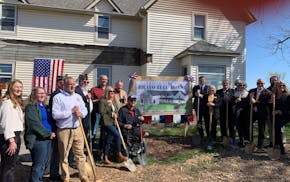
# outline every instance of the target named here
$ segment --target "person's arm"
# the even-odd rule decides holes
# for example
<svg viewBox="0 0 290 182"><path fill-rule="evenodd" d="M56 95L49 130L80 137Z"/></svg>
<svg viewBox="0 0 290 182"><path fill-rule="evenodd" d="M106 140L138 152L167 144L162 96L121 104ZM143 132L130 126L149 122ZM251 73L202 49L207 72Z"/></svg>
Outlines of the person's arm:
<svg viewBox="0 0 290 182"><path fill-rule="evenodd" d="M86 108L85 103L82 99L80 95L75 95L80 98L80 100L78 104L79 104L80 111L82 115L82 118L85 118L88 113L88 109Z"/></svg>
<svg viewBox="0 0 290 182"><path fill-rule="evenodd" d="M42 125L39 117L37 112L41 112L36 109L36 106L30 105L28 105L25 109L25 130L29 131L29 133L32 133L38 136L40 136L44 139L50 137L51 133Z"/></svg>
<svg viewBox="0 0 290 182"><path fill-rule="evenodd" d="M8 102L6 102L1 105L0 113L1 119L0 125L3 130L5 140L10 140L8 141L13 142L14 140L15 135L14 130L14 122L10 122L13 121L15 118L15 112L13 106L13 104Z"/></svg>
<svg viewBox="0 0 290 182"><path fill-rule="evenodd" d="M61 95L63 93L61 93L57 94L53 99L52 108L52 115L53 119L57 120L66 119L72 117L72 111L67 109L65 109L65 104L62 100Z"/></svg>

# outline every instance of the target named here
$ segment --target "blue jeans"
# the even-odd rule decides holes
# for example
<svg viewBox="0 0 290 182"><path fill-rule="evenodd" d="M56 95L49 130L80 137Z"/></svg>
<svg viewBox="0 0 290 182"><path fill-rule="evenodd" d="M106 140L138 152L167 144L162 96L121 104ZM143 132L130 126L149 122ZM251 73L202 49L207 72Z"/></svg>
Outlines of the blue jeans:
<svg viewBox="0 0 290 182"><path fill-rule="evenodd" d="M107 134L106 137L106 142L104 152L105 155L108 155L110 148L111 142L112 144L113 139L115 139L117 147L117 152L120 152L121 150L121 138L119 133L115 126L111 125L112 126L104 126L104 129Z"/></svg>
<svg viewBox="0 0 290 182"><path fill-rule="evenodd" d="M36 140L33 147L30 151L31 152L32 164L30 175L30 182L42 182L42 178L43 174L51 153L51 140L44 140L42 141Z"/></svg>
<svg viewBox="0 0 290 182"><path fill-rule="evenodd" d="M95 113L95 115L96 117L94 126L93 131L93 137L95 137L95 136L98 131L100 127L99 124L100 124L101 114L97 113Z"/></svg>

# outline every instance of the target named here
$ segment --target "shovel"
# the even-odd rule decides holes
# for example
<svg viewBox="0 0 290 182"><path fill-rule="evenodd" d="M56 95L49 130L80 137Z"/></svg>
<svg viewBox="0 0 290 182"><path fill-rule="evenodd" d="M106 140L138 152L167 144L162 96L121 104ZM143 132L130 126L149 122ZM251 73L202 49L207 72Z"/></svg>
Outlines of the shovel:
<svg viewBox="0 0 290 182"><path fill-rule="evenodd" d="M276 148L275 145L275 116L273 113L272 116L272 141L273 147L268 149L267 152L270 159L275 160L279 159L280 157L280 149ZM275 95L273 95L273 111L272 113L275 111Z"/></svg>
<svg viewBox="0 0 290 182"><path fill-rule="evenodd" d="M208 143L207 149L210 150L214 149L213 148L211 142L211 138L212 124L213 109L212 107L209 107L209 135L207 143Z"/></svg>
<svg viewBox="0 0 290 182"><path fill-rule="evenodd" d="M122 144L126 152L126 154L128 158L125 162L124 160L124 163L126 167L130 172L134 172L136 171L136 167L134 163L129 157L127 150L126 143L125 145L124 139L122 135L122 133L119 126L117 119L115 119L115 125L116 125L120 135Z"/></svg>
<svg viewBox="0 0 290 182"><path fill-rule="evenodd" d="M196 146L200 145L202 140L200 136L198 134L198 128L199 114L200 100L199 96L198 98L197 109L196 118L197 126L196 124L197 131L197 135L193 136L192 140L192 144L195 146Z"/></svg>
<svg viewBox="0 0 290 182"><path fill-rule="evenodd" d="M90 176L92 172L94 176L94 182L102 182L102 181L100 178L98 181L97 176L97 174L94 159L93 159L91 151L87 140L86 135L83 128L82 122L80 117L78 117L78 118L80 125L81 129L85 144L86 150L87 148L88 155L90 162L90 164L86 162L85 165L86 170L89 176Z"/></svg>
<svg viewBox="0 0 290 182"><path fill-rule="evenodd" d="M228 135L227 135L228 131L228 100L226 100L226 134L227 136L223 136L223 142L222 142L224 146L228 146L230 142L230 139Z"/></svg>
<svg viewBox="0 0 290 182"><path fill-rule="evenodd" d="M245 152L249 154L253 153L255 149L256 146L255 145L252 140L252 133L253 127L252 129L253 123L253 103L251 103L250 106L250 120L249 135L249 142L251 143L246 144L245 148Z"/></svg>

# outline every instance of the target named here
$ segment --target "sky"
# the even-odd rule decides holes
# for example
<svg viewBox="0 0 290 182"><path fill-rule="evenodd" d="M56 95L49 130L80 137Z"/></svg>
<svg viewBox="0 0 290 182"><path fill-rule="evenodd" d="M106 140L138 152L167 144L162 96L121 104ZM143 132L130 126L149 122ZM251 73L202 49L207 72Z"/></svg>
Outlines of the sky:
<svg viewBox="0 0 290 182"><path fill-rule="evenodd" d="M269 87L269 73L274 72L285 74L284 80L289 88L290 84L290 38L287 43L288 47L288 50L286 46L283 52L283 56L281 53L273 54L273 48L271 39L269 37L272 35L277 35L282 34L281 27L288 29L290 36L290 0L289 3L281 5L272 5L269 9L251 10L257 19L257 21L247 26L246 31L246 81L248 85L248 89L256 87L256 82L258 78L263 78L265 81L265 87Z"/></svg>

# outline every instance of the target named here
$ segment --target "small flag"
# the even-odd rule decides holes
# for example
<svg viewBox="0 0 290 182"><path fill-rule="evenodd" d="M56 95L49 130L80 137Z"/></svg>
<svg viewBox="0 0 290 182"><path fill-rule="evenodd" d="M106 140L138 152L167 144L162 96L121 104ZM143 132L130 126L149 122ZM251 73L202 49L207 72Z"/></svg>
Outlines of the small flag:
<svg viewBox="0 0 290 182"><path fill-rule="evenodd" d="M61 76L63 75L64 65L64 59L59 59L41 58L36 58L35 60L34 58L34 63L33 82L33 87L38 87L36 86L43 87L49 95L50 94L56 89L57 89L57 76Z"/></svg>

